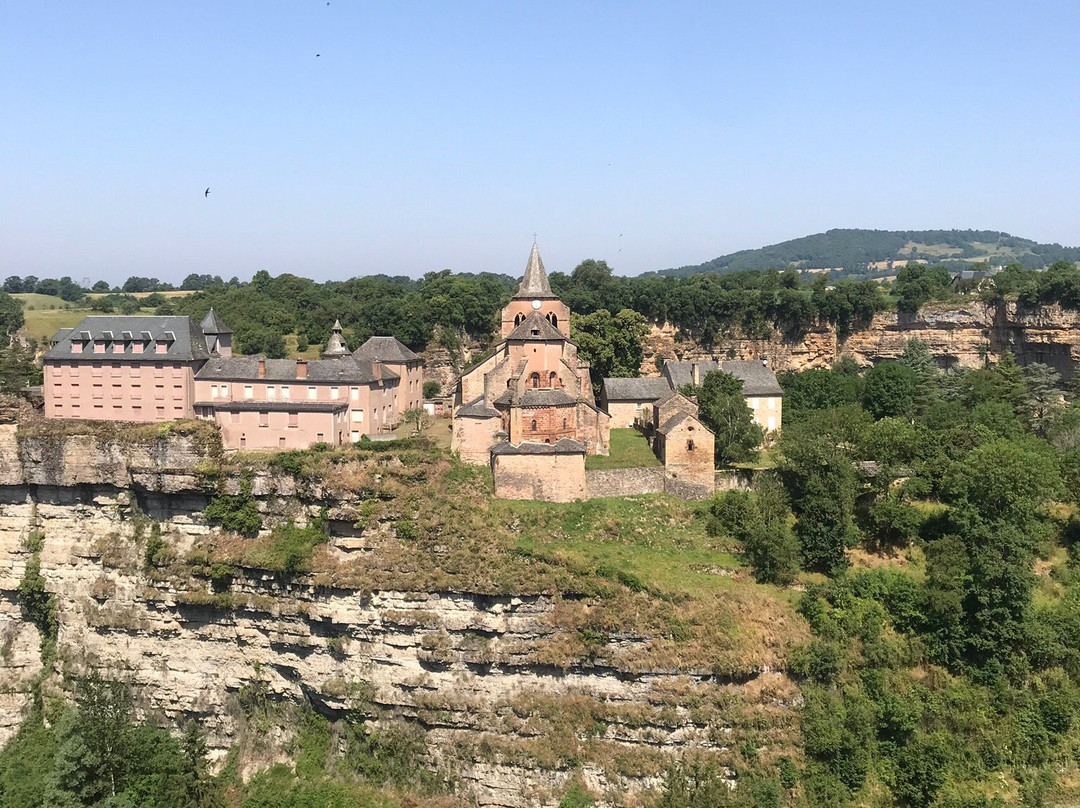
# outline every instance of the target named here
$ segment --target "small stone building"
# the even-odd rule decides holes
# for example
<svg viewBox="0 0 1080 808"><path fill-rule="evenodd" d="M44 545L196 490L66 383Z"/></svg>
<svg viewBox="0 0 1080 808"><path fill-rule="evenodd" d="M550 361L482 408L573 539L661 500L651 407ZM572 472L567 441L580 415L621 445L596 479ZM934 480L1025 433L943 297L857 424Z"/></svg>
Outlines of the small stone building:
<svg viewBox="0 0 1080 808"><path fill-rule="evenodd" d="M732 360L722 361L711 360L699 362L667 362L660 373L668 382L671 390L678 390L688 384L700 385L709 372L720 370L733 376L742 383L743 392L747 405L752 411L754 420L767 432L781 431L782 425L782 414L783 392L774 373L764 360Z"/></svg>
<svg viewBox="0 0 1080 808"><path fill-rule="evenodd" d="M610 415L612 428L626 428L648 423L653 417L652 403L669 395L672 391L668 382L664 377L649 377L647 378L605 378L602 385L600 406Z"/></svg>
<svg viewBox="0 0 1080 808"><path fill-rule="evenodd" d="M569 438L562 438L552 444L527 442L516 445L506 442L496 444L490 451L490 460L494 483L495 496L508 499L565 502L588 498L584 459L587 451L582 444Z"/></svg>

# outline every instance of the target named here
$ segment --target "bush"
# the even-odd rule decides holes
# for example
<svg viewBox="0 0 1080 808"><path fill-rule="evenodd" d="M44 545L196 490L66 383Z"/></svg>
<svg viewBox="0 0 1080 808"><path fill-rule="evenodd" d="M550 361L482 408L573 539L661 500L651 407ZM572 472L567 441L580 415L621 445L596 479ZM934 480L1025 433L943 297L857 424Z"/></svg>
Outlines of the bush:
<svg viewBox="0 0 1080 808"><path fill-rule="evenodd" d="M249 493L242 493L237 495L219 494L212 498L204 511L204 515L208 522L219 525L225 529L243 536L255 536L262 527L262 517Z"/></svg>
<svg viewBox="0 0 1080 808"><path fill-rule="evenodd" d="M432 380L423 382L423 397L427 399L432 398L439 395L441 391L441 384L437 381Z"/></svg>

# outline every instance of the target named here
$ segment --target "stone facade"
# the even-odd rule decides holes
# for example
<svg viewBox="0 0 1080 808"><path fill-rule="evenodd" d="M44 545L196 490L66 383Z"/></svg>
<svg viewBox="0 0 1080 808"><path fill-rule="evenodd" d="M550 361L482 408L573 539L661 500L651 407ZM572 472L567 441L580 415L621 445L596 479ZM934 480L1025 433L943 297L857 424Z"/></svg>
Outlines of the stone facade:
<svg viewBox="0 0 1080 808"><path fill-rule="evenodd" d="M586 480L584 447L577 443L564 451L543 451L554 447L544 444L523 444L519 447L503 444L508 449L501 451L498 445L491 453L491 465L494 481L495 496L506 499L560 502L568 502L587 499L589 495ZM575 442L564 440L559 443L569 444Z"/></svg>
<svg viewBox="0 0 1080 808"><path fill-rule="evenodd" d="M576 345L569 340L569 309L553 295L535 243L519 289L502 314L501 341L491 355L463 373L456 385L451 447L466 462L489 463L491 449L501 438L516 447L528 444L554 445L567 440L581 445L587 454L607 454L610 438L610 416L595 405L588 364L578 358ZM546 490L544 485L537 482L537 490ZM517 466L527 461L511 461Z"/></svg>

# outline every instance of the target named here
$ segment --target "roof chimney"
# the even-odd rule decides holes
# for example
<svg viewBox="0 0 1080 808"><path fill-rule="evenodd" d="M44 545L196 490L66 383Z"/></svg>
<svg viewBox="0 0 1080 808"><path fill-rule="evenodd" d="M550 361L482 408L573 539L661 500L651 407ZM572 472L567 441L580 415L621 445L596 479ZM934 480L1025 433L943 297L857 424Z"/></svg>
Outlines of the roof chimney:
<svg viewBox="0 0 1080 808"><path fill-rule="evenodd" d="M258 357L258 364L257 377L261 379L265 378L266 374L266 359L263 357Z"/></svg>
<svg viewBox="0 0 1080 808"><path fill-rule="evenodd" d="M308 373L308 363L306 359L298 359L296 362L296 379L307 379Z"/></svg>
<svg viewBox="0 0 1080 808"><path fill-rule="evenodd" d="M372 361L372 371L374 379L378 381L382 381L382 363L376 359Z"/></svg>

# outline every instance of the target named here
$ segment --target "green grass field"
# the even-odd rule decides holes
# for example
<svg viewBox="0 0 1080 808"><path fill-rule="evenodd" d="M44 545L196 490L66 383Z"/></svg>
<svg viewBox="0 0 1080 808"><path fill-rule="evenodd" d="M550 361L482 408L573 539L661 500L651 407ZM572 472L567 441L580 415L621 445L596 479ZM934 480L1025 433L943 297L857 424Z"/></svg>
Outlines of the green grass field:
<svg viewBox="0 0 1080 808"><path fill-rule="evenodd" d="M586 456L586 469L608 469L650 467L660 466L661 464L652 451L644 435L634 428L611 429L610 440L610 452L608 456L592 455Z"/></svg>

